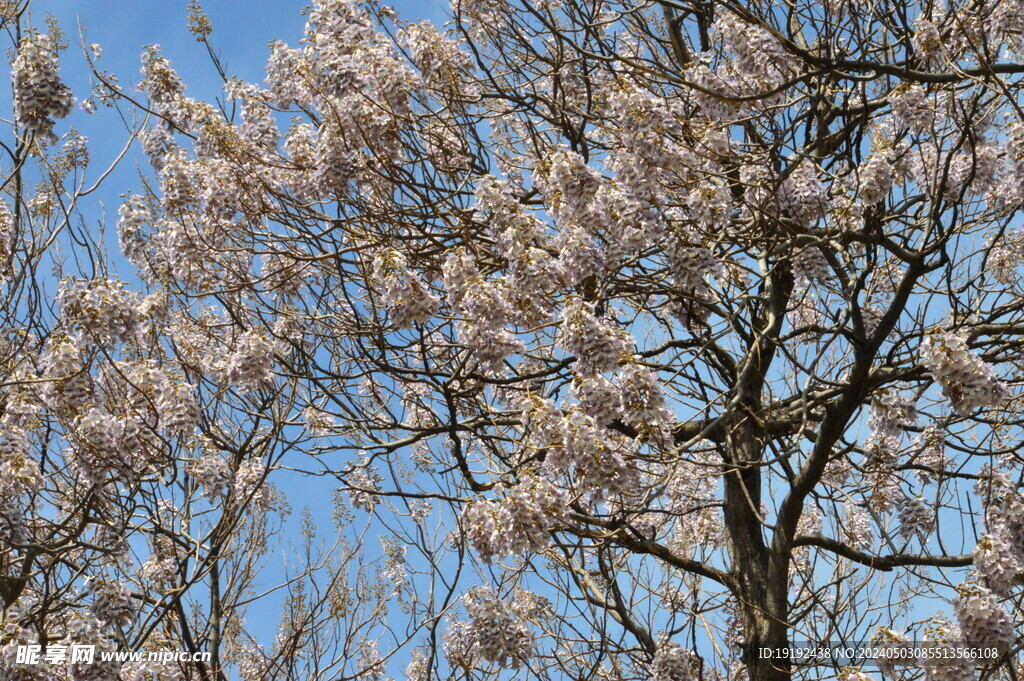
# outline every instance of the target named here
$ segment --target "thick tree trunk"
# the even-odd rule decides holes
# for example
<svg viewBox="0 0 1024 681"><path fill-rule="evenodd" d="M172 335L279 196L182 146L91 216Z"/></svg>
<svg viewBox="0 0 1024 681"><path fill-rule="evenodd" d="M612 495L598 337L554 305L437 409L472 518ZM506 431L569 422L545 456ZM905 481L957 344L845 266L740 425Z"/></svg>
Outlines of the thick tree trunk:
<svg viewBox="0 0 1024 681"><path fill-rule="evenodd" d="M777 587L778 582L786 583L786 577L770 564L741 570L745 574L739 586L747 595L741 608L741 616L745 634L745 646L743 652L743 660L747 667L750 681L788 681L791 677L791 668L787 658L778 655L768 656L762 655L762 648L776 651L788 647L788 629L786 621L787 607L787 589Z"/></svg>
<svg viewBox="0 0 1024 681"><path fill-rule="evenodd" d="M748 669L750 681L788 681L791 677L791 670L787 660L776 656L770 659L761 655L761 648L779 649L788 646L788 590L789 557L787 553L765 542L763 520L760 516L761 496L761 477L760 464L764 444L748 420L732 429L734 436L728 444L727 469L724 479L724 516L734 584L744 636L743 660Z"/></svg>

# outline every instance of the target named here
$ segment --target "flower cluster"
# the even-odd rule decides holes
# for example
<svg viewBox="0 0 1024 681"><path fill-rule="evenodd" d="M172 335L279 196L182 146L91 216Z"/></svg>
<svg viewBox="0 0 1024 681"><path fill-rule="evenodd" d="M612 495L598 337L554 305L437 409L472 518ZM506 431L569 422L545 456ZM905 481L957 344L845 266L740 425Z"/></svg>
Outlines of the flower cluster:
<svg viewBox="0 0 1024 681"><path fill-rule="evenodd" d="M375 255L371 269L370 280L378 284L384 291L382 299L389 310L392 323L398 328L408 328L425 323L438 311L439 299L415 272L409 268L408 260L400 253L394 250L385 250Z"/></svg>
<svg viewBox="0 0 1024 681"><path fill-rule="evenodd" d="M172 214L194 207L197 201L198 190L197 186L198 172L195 162L188 160L180 150L173 150L164 158L159 177L161 192L161 206L166 213Z"/></svg>
<svg viewBox="0 0 1024 681"><path fill-rule="evenodd" d="M95 660L93 664L81 663L69 666L70 678L74 681L108 681L119 677L121 662L114 660L103 661L101 657L103 652L111 652L116 648L109 626L98 618L91 612L73 612L67 625L65 637L58 642L62 645L69 646L76 644L95 646Z"/></svg>
<svg viewBox="0 0 1024 681"><path fill-rule="evenodd" d="M121 674L124 681L179 681L181 677L180 663L172 661L165 661L158 655L153 655L153 659L144 658L140 661L132 662L122 666ZM143 649L148 653L155 653L174 649L174 641L163 634L155 632L143 643Z"/></svg>
<svg viewBox="0 0 1024 681"><path fill-rule="evenodd" d="M635 361L621 370L619 377L620 399L620 412L625 423L637 427L641 427L658 434L659 438L667 442L670 437L669 431L675 420L671 412L667 408L662 386L656 374Z"/></svg>
<svg viewBox="0 0 1024 681"><path fill-rule="evenodd" d="M982 644L996 646L1005 650L1015 641L1015 628L1013 619L999 603L995 595L987 588L979 584L966 583L957 588L958 595L953 599L952 605L965 641L972 644Z"/></svg>
<svg viewBox="0 0 1024 681"><path fill-rule="evenodd" d="M832 278L832 269L827 259L819 246L813 245L800 250L793 258L792 268L794 277L799 285L806 287L812 282L823 284L829 282Z"/></svg>
<svg viewBox="0 0 1024 681"><path fill-rule="evenodd" d="M1011 211L1017 208L1024 199L1024 192L1020 187L1020 183L1016 181L1024 170L1024 124L1015 121L1005 127L1004 157L1005 180L1000 184L997 191L990 197L995 205L1003 211ZM1006 230L1004 237L1008 242L1016 244L1016 265L1021 263L1019 242L1021 229L1016 228Z"/></svg>
<svg viewBox="0 0 1024 681"><path fill-rule="evenodd" d="M920 351L923 364L942 387L943 393L950 401L953 411L962 416L968 416L981 408L996 406L1009 396L1009 390L1006 384L998 378L992 366L970 351L967 342L967 336L963 332L949 331L928 337L922 342Z"/></svg>
<svg viewBox="0 0 1024 681"><path fill-rule="evenodd" d="M494 239L499 254L510 261L519 258L529 247L543 240L543 225L534 216L527 212L517 197L515 185L508 180L488 175L478 179L475 191L476 204L474 213L477 220L488 225L489 231Z"/></svg>
<svg viewBox="0 0 1024 681"><path fill-rule="evenodd" d="M0 199L0 284L9 273L9 269L14 252L17 236L14 216L5 200Z"/></svg>
<svg viewBox="0 0 1024 681"><path fill-rule="evenodd" d="M628 192L641 200L649 200L657 195L659 186L668 175L675 171L683 172L699 163L694 153L676 140L683 137L687 113L681 102L657 95L626 80L610 82L605 94L608 117L616 124L615 137L617 147L611 163L617 181L627 188Z"/></svg>
<svg viewBox="0 0 1024 681"><path fill-rule="evenodd" d="M580 225L586 218L602 181L600 173L588 165L580 155L564 147L560 147L550 151L537 166L534 173L534 185L540 190L548 210L557 220L567 225Z"/></svg>
<svg viewBox="0 0 1024 681"><path fill-rule="evenodd" d="M465 98L472 98L475 94L475 86L470 77L473 67L473 60L467 51L456 41L443 34L428 22L409 24L401 31L400 40L408 48L412 62L417 67L426 86L442 94L446 100L460 95Z"/></svg>
<svg viewBox="0 0 1024 681"><path fill-rule="evenodd" d="M988 267L992 275L997 281L1008 284L1014 283L1017 279L1017 269L1024 261L1024 230L1018 229L1009 229L1004 232L993 236L987 244L989 250Z"/></svg>
<svg viewBox="0 0 1024 681"><path fill-rule="evenodd" d="M472 653L490 663L496 663L499 668L519 669L521 665L533 656L535 651L534 637L524 622L487 587L479 587L466 594L464 601L471 625L469 633Z"/></svg>
<svg viewBox="0 0 1024 681"><path fill-rule="evenodd" d="M0 489L5 497L18 497L23 494L35 492L42 488L43 480L38 463L30 456L29 432L19 427L7 426L0 438Z"/></svg>
<svg viewBox="0 0 1024 681"><path fill-rule="evenodd" d="M753 81L761 90L770 90L779 86L793 67L793 60L778 41L763 27L742 20L726 10L714 24L714 32L723 41L725 49L733 56L732 65L738 74L746 81Z"/></svg>
<svg viewBox="0 0 1024 681"><path fill-rule="evenodd" d="M813 570L814 566L809 548L805 546L794 548L791 558L791 580L798 584L802 580L805 584L813 579ZM816 535L821 533L823 524L823 516L821 510L815 506L810 506L803 512L798 521L796 531L798 535Z"/></svg>
<svg viewBox="0 0 1024 681"><path fill-rule="evenodd" d="M313 176L315 190L318 197L330 199L344 196L350 185L359 175L361 157L358 150L346 142L344 131L335 123L321 127L317 143Z"/></svg>
<svg viewBox="0 0 1024 681"><path fill-rule="evenodd" d="M450 175L455 175L468 169L472 161L471 153L468 145L463 136L458 123L454 118L429 119L423 128L421 137L424 149L434 166L439 172Z"/></svg>
<svg viewBox="0 0 1024 681"><path fill-rule="evenodd" d="M179 153L179 148L175 141L172 133L165 126L158 126L139 132L139 139L143 151L155 171L159 172L163 169L165 160Z"/></svg>
<svg viewBox="0 0 1024 681"><path fill-rule="evenodd" d="M37 644L38 640L38 634L22 624L27 624L29 605L24 595L8 607L4 625L0 633L0 673L6 678L22 681L37 681L38 676L28 677L22 675L26 665L18 663L17 654L21 646ZM50 679L40 679L40 681L50 681Z"/></svg>
<svg viewBox="0 0 1024 681"><path fill-rule="evenodd" d="M148 241L146 232L154 220L153 212L142 197L132 195L119 207L119 218L117 224L120 250L125 257L137 267L145 271Z"/></svg>
<svg viewBox="0 0 1024 681"><path fill-rule="evenodd" d="M812 227L827 215L829 203L826 189L819 178L816 166L812 162L801 160L781 184L778 193L779 205L797 222L807 227Z"/></svg>
<svg viewBox="0 0 1024 681"><path fill-rule="evenodd" d="M314 98L312 88L311 75L307 75L311 67L301 50L291 48L281 40L275 40L270 45L271 52L266 65L266 84L273 103L282 108L287 108L293 104L304 106L312 105Z"/></svg>
<svg viewBox="0 0 1024 681"><path fill-rule="evenodd" d="M562 434L560 446L554 446L548 453L544 463L555 471L563 472L571 470L581 490L594 492L596 498L629 490L635 481L636 472L628 463L634 452L633 442L616 431L598 426L594 419L576 410L570 410L561 421Z"/></svg>
<svg viewBox="0 0 1024 681"><path fill-rule="evenodd" d="M899 513L899 531L901 536L906 539L917 536L923 543L933 530L936 520L935 513L930 503L923 496L916 496L906 499Z"/></svg>
<svg viewBox="0 0 1024 681"><path fill-rule="evenodd" d="M260 457L254 457L243 461L239 466L232 481L233 493L233 500L240 505L247 505L250 509L263 510L270 506L271 498L270 490L266 481L267 473L266 465Z"/></svg>
<svg viewBox="0 0 1024 681"><path fill-rule="evenodd" d="M90 586L89 590L92 595L91 611L99 621L108 624L124 627L128 626L136 614L137 608L131 593L122 583L104 579L97 579Z"/></svg>
<svg viewBox="0 0 1024 681"><path fill-rule="evenodd" d="M855 548L866 550L871 547L874 540L874 533L872 521L870 515L863 506L848 501L843 504L843 510L842 532L846 541Z"/></svg>
<svg viewBox="0 0 1024 681"><path fill-rule="evenodd" d="M10 545L22 545L29 542L29 528L26 522L21 502L14 498L7 498L0 502L0 541Z"/></svg>
<svg viewBox="0 0 1024 681"><path fill-rule="evenodd" d="M40 363L44 377L48 382L42 390L42 397L47 406L58 416L70 416L84 408L89 401L93 391L92 378L88 370L88 362L84 350L86 345L78 335L55 334L48 339Z"/></svg>
<svg viewBox="0 0 1024 681"><path fill-rule="evenodd" d="M685 320L692 316L704 319L708 314L703 307L713 299L712 290L708 283L709 279L720 277L724 274L724 266L709 248L700 244L696 235L684 235L674 240L666 255L668 268L683 300L679 301L682 305L680 315Z"/></svg>
<svg viewBox="0 0 1024 681"><path fill-rule="evenodd" d="M649 681L691 681L697 677L696 673L697 663L696 658L693 652L672 641L663 641L658 646L649 667Z"/></svg>
<svg viewBox="0 0 1024 681"><path fill-rule="evenodd" d="M908 637L901 632L896 630L879 626L870 639L870 645L884 651L894 651L906 646L909 642ZM894 656L884 654L877 657L877 663L880 670L887 675L892 675L895 665L893 664Z"/></svg>
<svg viewBox="0 0 1024 681"><path fill-rule="evenodd" d="M614 494L628 489L635 482L636 470L628 463L635 452L635 443L617 431L603 427L591 416L584 413L577 407L564 412L550 400L531 395L521 403L522 417L528 433L527 441L529 445L547 450L543 465L555 476L572 474L582 493L594 493L595 499L601 498L607 493Z"/></svg>
<svg viewBox="0 0 1024 681"><path fill-rule="evenodd" d="M241 650L238 665L238 673L240 681L267 681L271 678L268 669L269 665L265 658L262 646L247 646Z"/></svg>
<svg viewBox="0 0 1024 681"><path fill-rule="evenodd" d="M572 297L564 304L560 343L565 350L575 356L575 367L577 374L584 375L607 371L616 368L619 363L632 355L634 340L629 333L610 324L605 320L594 315L594 306L577 297Z"/></svg>
<svg viewBox="0 0 1024 681"><path fill-rule="evenodd" d="M288 163L278 172L278 179L284 189L297 200L306 203L314 201L319 193L314 173L319 152L317 130L309 123L299 123L294 125L286 132L283 148Z"/></svg>
<svg viewBox="0 0 1024 681"><path fill-rule="evenodd" d="M892 390L885 390L873 399L868 420L869 434L864 443L866 481L871 491L872 498L878 509L886 509L901 498L898 487L900 479L894 471L895 459L900 449L902 432L916 421L917 413L912 401L901 396Z"/></svg>
<svg viewBox="0 0 1024 681"><path fill-rule="evenodd" d="M87 410L76 418L73 431L71 434L72 444L65 456L80 478L91 483L102 483L109 476L133 477L137 472L135 465L137 456L142 456L143 452L137 451L132 445L133 423L124 419L120 419L100 408L93 407Z"/></svg>
<svg viewBox="0 0 1024 681"><path fill-rule="evenodd" d="M948 463L945 449L946 445L945 436L940 427L935 424L929 424L923 428L918 438L917 443L921 448L919 453L915 458L913 462L925 468L918 471L918 477L922 484L930 480L939 478L946 469Z"/></svg>
<svg viewBox="0 0 1024 681"><path fill-rule="evenodd" d="M891 164L880 154L873 154L861 165L858 171L859 187L859 194L862 202L867 206L875 205L883 200L889 193L892 187L894 170Z"/></svg>
<svg viewBox="0 0 1024 681"><path fill-rule="evenodd" d="M935 654L922 662L925 681L972 681L977 678L974 667L974 662L957 656L956 651L963 648L965 640L960 630L943 616L934 616L924 631L924 639Z"/></svg>
<svg viewBox="0 0 1024 681"><path fill-rule="evenodd" d="M175 583L178 573L176 561L171 557L152 554L141 566L138 573L139 579L150 589L162 592Z"/></svg>
<svg viewBox="0 0 1024 681"><path fill-rule="evenodd" d="M988 533L979 539L973 553L973 564L976 571L983 577L991 590L998 595L1005 597L1009 595L1014 586L1018 585L1024 575L1024 561L1015 546L1005 519L996 517L989 521Z"/></svg>
<svg viewBox="0 0 1024 681"><path fill-rule="evenodd" d="M57 296L61 309L61 317L72 328L82 329L91 338L105 345L115 342L127 340L136 334L146 316L142 312L142 307L153 302L127 290L124 282L107 279L84 280L71 278L62 281Z"/></svg>
<svg viewBox="0 0 1024 681"><path fill-rule="evenodd" d="M57 141L53 131L56 119L63 118L69 114L72 108L73 100L70 89L60 80L57 50L51 35L40 33L30 33L22 38L17 56L12 64L12 78L14 97L15 120L31 133L51 141Z"/></svg>
<svg viewBox="0 0 1024 681"><path fill-rule="evenodd" d="M669 475L665 485L666 502L664 509L675 517L676 531L671 543L679 553L691 552L694 546L714 547L720 545L723 539L723 530L721 514L717 506L719 490L719 478L714 472L714 467L684 462L679 465ZM697 451L687 452L688 456L697 458L704 456Z"/></svg>
<svg viewBox="0 0 1024 681"><path fill-rule="evenodd" d="M484 278L466 249L456 249L446 259L442 271L444 283L450 304L459 312L458 330L460 341L472 350L476 360L485 368L496 369L506 357L524 348L523 343L507 328L517 316L512 304L515 297L502 280L492 281Z"/></svg>
<svg viewBox="0 0 1024 681"><path fill-rule="evenodd" d="M141 362L118 362L111 370L105 369L101 380L108 392L122 397L126 412L144 423L151 430L161 432L169 436L177 435L185 437L192 435L199 423L199 408L195 395L195 387L172 376L154 361Z"/></svg>
<svg viewBox="0 0 1024 681"><path fill-rule="evenodd" d="M891 95L890 100L893 116L898 124L907 128L913 133L924 133L932 126L936 119L936 108L931 98L923 86L916 85L907 87L900 87Z"/></svg>
<svg viewBox="0 0 1024 681"><path fill-rule="evenodd" d="M573 226L563 230L555 241L559 250L558 269L562 279L570 285L576 285L589 277L598 275L605 269L606 259L602 250L597 244L592 234L582 227Z"/></svg>
<svg viewBox="0 0 1024 681"><path fill-rule="evenodd" d="M510 556L517 556L529 551L536 551L549 544L549 531L558 525L564 515L567 503L564 493L546 480L535 476L528 476L498 501L474 501L465 510L462 517L468 540L483 560L488 563Z"/></svg>
<svg viewBox="0 0 1024 681"><path fill-rule="evenodd" d="M324 123L319 131L315 171L318 199L344 196L351 183L367 171L372 172L381 161L399 162L401 151L400 137L401 118L408 113L410 93L418 86L417 75L382 34L375 29L372 16L365 6L347 0L316 0L308 12L303 51L293 50L280 43L275 44L267 69L268 98L280 106L297 105L317 110Z"/></svg>
<svg viewBox="0 0 1024 681"><path fill-rule="evenodd" d="M714 121L732 121L743 109L743 105L737 99L747 94L741 86L730 74L721 70L712 70L707 63L698 62L689 67L685 73L685 79L696 86L689 93L700 114Z"/></svg>
<svg viewBox="0 0 1024 681"><path fill-rule="evenodd" d="M381 496L378 494L383 477L370 465L368 461L364 461L357 467L346 474L346 482L348 486L348 495L352 505L368 513L373 513L376 506L381 500Z"/></svg>
<svg viewBox="0 0 1024 681"><path fill-rule="evenodd" d="M622 416L622 396L619 387L602 374L591 374L577 377L571 389L576 396L579 410L595 419L598 425L607 426Z"/></svg>
<svg viewBox="0 0 1024 681"><path fill-rule="evenodd" d="M265 387L273 381L276 349L274 342L265 338L255 330L249 330L239 334L235 341L232 349L226 358L220 371L224 381L234 386L243 394L255 391Z"/></svg>
<svg viewBox="0 0 1024 681"><path fill-rule="evenodd" d="M331 433L336 425L334 417L328 412L311 405L303 410L302 414L305 425L305 431L312 437L322 437Z"/></svg>
<svg viewBox="0 0 1024 681"><path fill-rule="evenodd" d="M432 670L430 664L430 658L422 650L417 650L412 655L412 657L405 669L405 676L408 681L429 681L432 677Z"/></svg>
<svg viewBox="0 0 1024 681"><path fill-rule="evenodd" d="M567 242L579 236L572 236L580 230L566 229L560 237L561 255L557 261L542 247L545 243L544 225L519 202L514 185L509 181L485 175L477 184L475 213L476 219L486 224L488 233L493 240L497 254L508 262L508 278L518 298L527 298L538 304L556 287L560 279L573 280L589 271L583 262L590 257L586 248L570 257ZM462 262L459 269L467 276L476 275L475 266ZM466 261L467 254L462 253L458 255L460 261ZM459 261L452 261L453 267Z"/></svg>
<svg viewBox="0 0 1024 681"><path fill-rule="evenodd" d="M871 432L871 437L878 440L898 439L906 428L913 425L917 419L917 412L912 399L900 395L892 390L885 390L872 400L868 421L868 426Z"/></svg>
<svg viewBox="0 0 1024 681"><path fill-rule="evenodd" d="M254 85L246 83L238 79L231 79L225 85L225 91L230 99L240 103L242 123L238 132L241 139L247 142L249 148L256 154L263 154L274 149L280 135L277 125L267 101L267 94Z"/></svg>
<svg viewBox="0 0 1024 681"><path fill-rule="evenodd" d="M709 178L692 189L687 197L687 215L699 226L706 229L713 230L729 223L732 206L731 197L727 184Z"/></svg>
<svg viewBox="0 0 1024 681"><path fill-rule="evenodd" d="M228 498L234 483L234 476L227 458L211 448L204 448L202 452L189 466L189 473L201 488L204 495L212 501Z"/></svg>
<svg viewBox="0 0 1024 681"><path fill-rule="evenodd" d="M474 661L474 654L475 634L472 626L469 622L456 620L450 624L444 636L443 643L443 649L447 660L452 667L472 668Z"/></svg>
<svg viewBox="0 0 1024 681"><path fill-rule="evenodd" d="M901 479L896 470L896 456L899 450L898 441L892 438L879 438L869 437L865 444L864 481L871 507L885 513L895 504L901 502L904 496L900 489Z"/></svg>
<svg viewBox="0 0 1024 681"><path fill-rule="evenodd" d="M974 565L977 572L986 579L989 586L997 594L1006 595L1018 581L1024 562L1024 497L1005 471L986 466L982 470L975 488L976 494L980 497L985 514L985 522L988 532L979 540L974 556Z"/></svg>
<svg viewBox="0 0 1024 681"><path fill-rule="evenodd" d="M914 32L912 38L912 43L917 53L927 61L935 59L942 50L943 40L938 26L922 13L913 24Z"/></svg>
<svg viewBox="0 0 1024 681"><path fill-rule="evenodd" d="M160 55L160 45L149 45L144 48L142 56L142 65L141 72L143 77L138 87L140 91L148 96L153 110L162 115L173 119L178 107L179 99L183 97L185 88L180 77L166 58ZM175 124L182 125L186 123L181 120L175 120Z"/></svg>

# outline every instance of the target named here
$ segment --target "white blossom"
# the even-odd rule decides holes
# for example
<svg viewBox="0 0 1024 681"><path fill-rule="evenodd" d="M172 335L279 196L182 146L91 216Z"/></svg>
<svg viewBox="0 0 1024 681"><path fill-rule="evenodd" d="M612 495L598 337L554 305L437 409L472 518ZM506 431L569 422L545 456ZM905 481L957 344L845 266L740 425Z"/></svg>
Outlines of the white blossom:
<svg viewBox="0 0 1024 681"><path fill-rule="evenodd" d="M578 374L587 374L615 369L619 362L631 356L634 342L628 333L595 316L593 306L574 296L564 304L560 343L566 351L575 355L575 367Z"/></svg>
<svg viewBox="0 0 1024 681"><path fill-rule="evenodd" d="M234 386L242 393L249 393L267 386L273 381L275 361L275 344L254 330L249 330L239 334L221 369L221 374L226 382Z"/></svg>
<svg viewBox="0 0 1024 681"><path fill-rule="evenodd" d="M520 617L515 617L508 607L488 587L480 587L467 594L463 599L469 616L471 625L470 634L472 652L487 662L496 664L500 668L518 669L534 655L535 649L534 637Z"/></svg>
<svg viewBox="0 0 1024 681"><path fill-rule="evenodd" d="M934 511L930 503L923 496L917 496L906 499L899 513L899 534L906 539L916 536L924 543L933 530L936 520Z"/></svg>
<svg viewBox="0 0 1024 681"><path fill-rule="evenodd" d="M234 484L234 476L227 458L218 452L204 448L203 453L193 461L189 467L189 473L199 485L205 496L214 501L227 498Z"/></svg>
<svg viewBox="0 0 1024 681"><path fill-rule="evenodd" d="M950 401L953 412L966 417L981 408L997 406L1010 395L1006 384L998 378L992 366L970 351L964 332L948 331L927 337L921 344L921 354L922 362L942 388L944 394Z"/></svg>
<svg viewBox="0 0 1024 681"><path fill-rule="evenodd" d="M874 205L885 199L892 187L894 170L891 164L881 154L874 154L858 168L859 188L859 194L862 202L868 206Z"/></svg>
<svg viewBox="0 0 1024 681"><path fill-rule="evenodd" d="M53 38L49 34L30 32L21 39L17 56L12 64L12 81L14 93L15 120L30 132L44 139L57 141L53 131L56 119L64 118L71 112L73 101L70 89L60 80L57 51Z"/></svg>
<svg viewBox="0 0 1024 681"><path fill-rule="evenodd" d="M965 643L984 647L993 646L1005 651L1016 639L1014 621L998 601L995 595L987 588L978 584L966 583L957 588L958 595L953 599L953 606Z"/></svg>
<svg viewBox="0 0 1024 681"><path fill-rule="evenodd" d="M778 193L779 203L791 216L803 225L808 227L813 226L825 217L828 211L829 204L826 189L818 177L817 168L811 161L801 160L782 183Z"/></svg>
<svg viewBox="0 0 1024 681"><path fill-rule="evenodd" d="M987 584L994 593L1004 597L1009 595L1013 587L1017 585L1024 574L1024 562L1013 542L1005 520L996 517L989 524L989 531L979 539L973 554L973 563L977 572L985 578Z"/></svg>
<svg viewBox="0 0 1024 681"><path fill-rule="evenodd" d="M472 501L463 512L462 520L470 543L485 562L489 563L495 560L511 556L518 556L528 551L536 551L548 545L550 530L557 526L564 515L567 501L563 492L546 480L531 475L515 486L502 498L496 501Z"/></svg>
<svg viewBox="0 0 1024 681"><path fill-rule="evenodd" d="M372 264L371 280L379 283L383 290L383 302L389 309L392 322L397 328L410 328L415 325L424 324L438 311L439 299L415 272L410 269L406 258L399 251L387 250L377 254Z"/></svg>
<svg viewBox="0 0 1024 681"><path fill-rule="evenodd" d="M695 674L697 663L694 653L685 649L677 643L670 641L665 641L659 644L649 667L649 681L692 681L697 678Z"/></svg>

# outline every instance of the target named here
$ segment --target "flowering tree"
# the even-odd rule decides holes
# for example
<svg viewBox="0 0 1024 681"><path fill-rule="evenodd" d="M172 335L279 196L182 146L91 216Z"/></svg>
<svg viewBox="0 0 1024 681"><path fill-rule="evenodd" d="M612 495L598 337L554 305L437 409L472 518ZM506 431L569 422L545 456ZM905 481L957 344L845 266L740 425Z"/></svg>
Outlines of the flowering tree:
<svg viewBox="0 0 1024 681"><path fill-rule="evenodd" d="M58 151L51 140L72 99L57 70L58 32L20 29L13 67L16 145L9 152L0 248L5 266L0 525L5 672L10 678L135 679L281 679L486 678L708 680L872 677L825 663L810 668L763 652L795 642L920 641L951 651L961 640L997 649L999 658L880 667L892 679L1014 678L1024 553L1019 363L1024 344L1024 236L1016 217L1024 204L1024 114L1019 107L1024 10L1016 2L676 2L454 0L449 28L409 22L374 1L314 0L301 45L272 44L263 85L224 76L225 102L195 100L157 46L145 50L138 92L102 72L91 49L96 89L81 107L117 106L146 116L139 139L153 175L119 210L119 250L135 269L139 286L111 277L92 236L72 227L85 148L72 135ZM272 595L258 576L287 505L271 481L297 472L338 480L333 547L321 549L309 518L275 642L256 641L244 615ZM15 664L14 648L29 642L91 642L104 649L178 647L212 652L209 664L28 668ZM59 268L53 305L40 266L60 243L87 266ZM190 29L207 44L213 27L195 4ZM40 166L35 191L23 179L30 158Z"/></svg>

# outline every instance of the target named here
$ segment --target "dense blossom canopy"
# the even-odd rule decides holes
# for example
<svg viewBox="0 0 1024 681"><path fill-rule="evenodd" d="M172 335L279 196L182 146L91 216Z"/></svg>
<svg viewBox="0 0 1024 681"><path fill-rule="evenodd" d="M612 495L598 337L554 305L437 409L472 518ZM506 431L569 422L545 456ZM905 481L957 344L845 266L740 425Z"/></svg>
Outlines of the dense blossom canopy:
<svg viewBox="0 0 1024 681"><path fill-rule="evenodd" d="M115 238L103 245L72 217L89 195L88 145L79 134L56 135L74 100L57 67L63 35L30 30L24 11L1 15L20 36L11 65L14 113L0 213L0 599L0 677L16 679L170 681L185 680L513 678L680 681L874 678L860 670L765 661L761 649L798 641L992 645L1005 655L997 661L934 660L881 670L896 679L1016 678L1024 571L1024 507L1020 376L1024 346L1024 118L1018 104L1024 72L1024 7L1018 2L676 2L453 0L451 24L414 23L372 0L313 0L300 44L272 43L263 83L242 82L214 57L224 96L198 100L157 45L145 47L137 90L102 72L98 45L85 48L94 83L82 111L139 113L138 146L151 168L118 209ZM306 514L280 590L260 582L290 504L272 483L298 474L338 481L332 527L325 530ZM136 650L212 650L209 663L18 666L16 648L32 641ZM245 619L272 596L285 601L276 640L259 640ZM215 56L211 23L193 2L190 28Z"/></svg>

